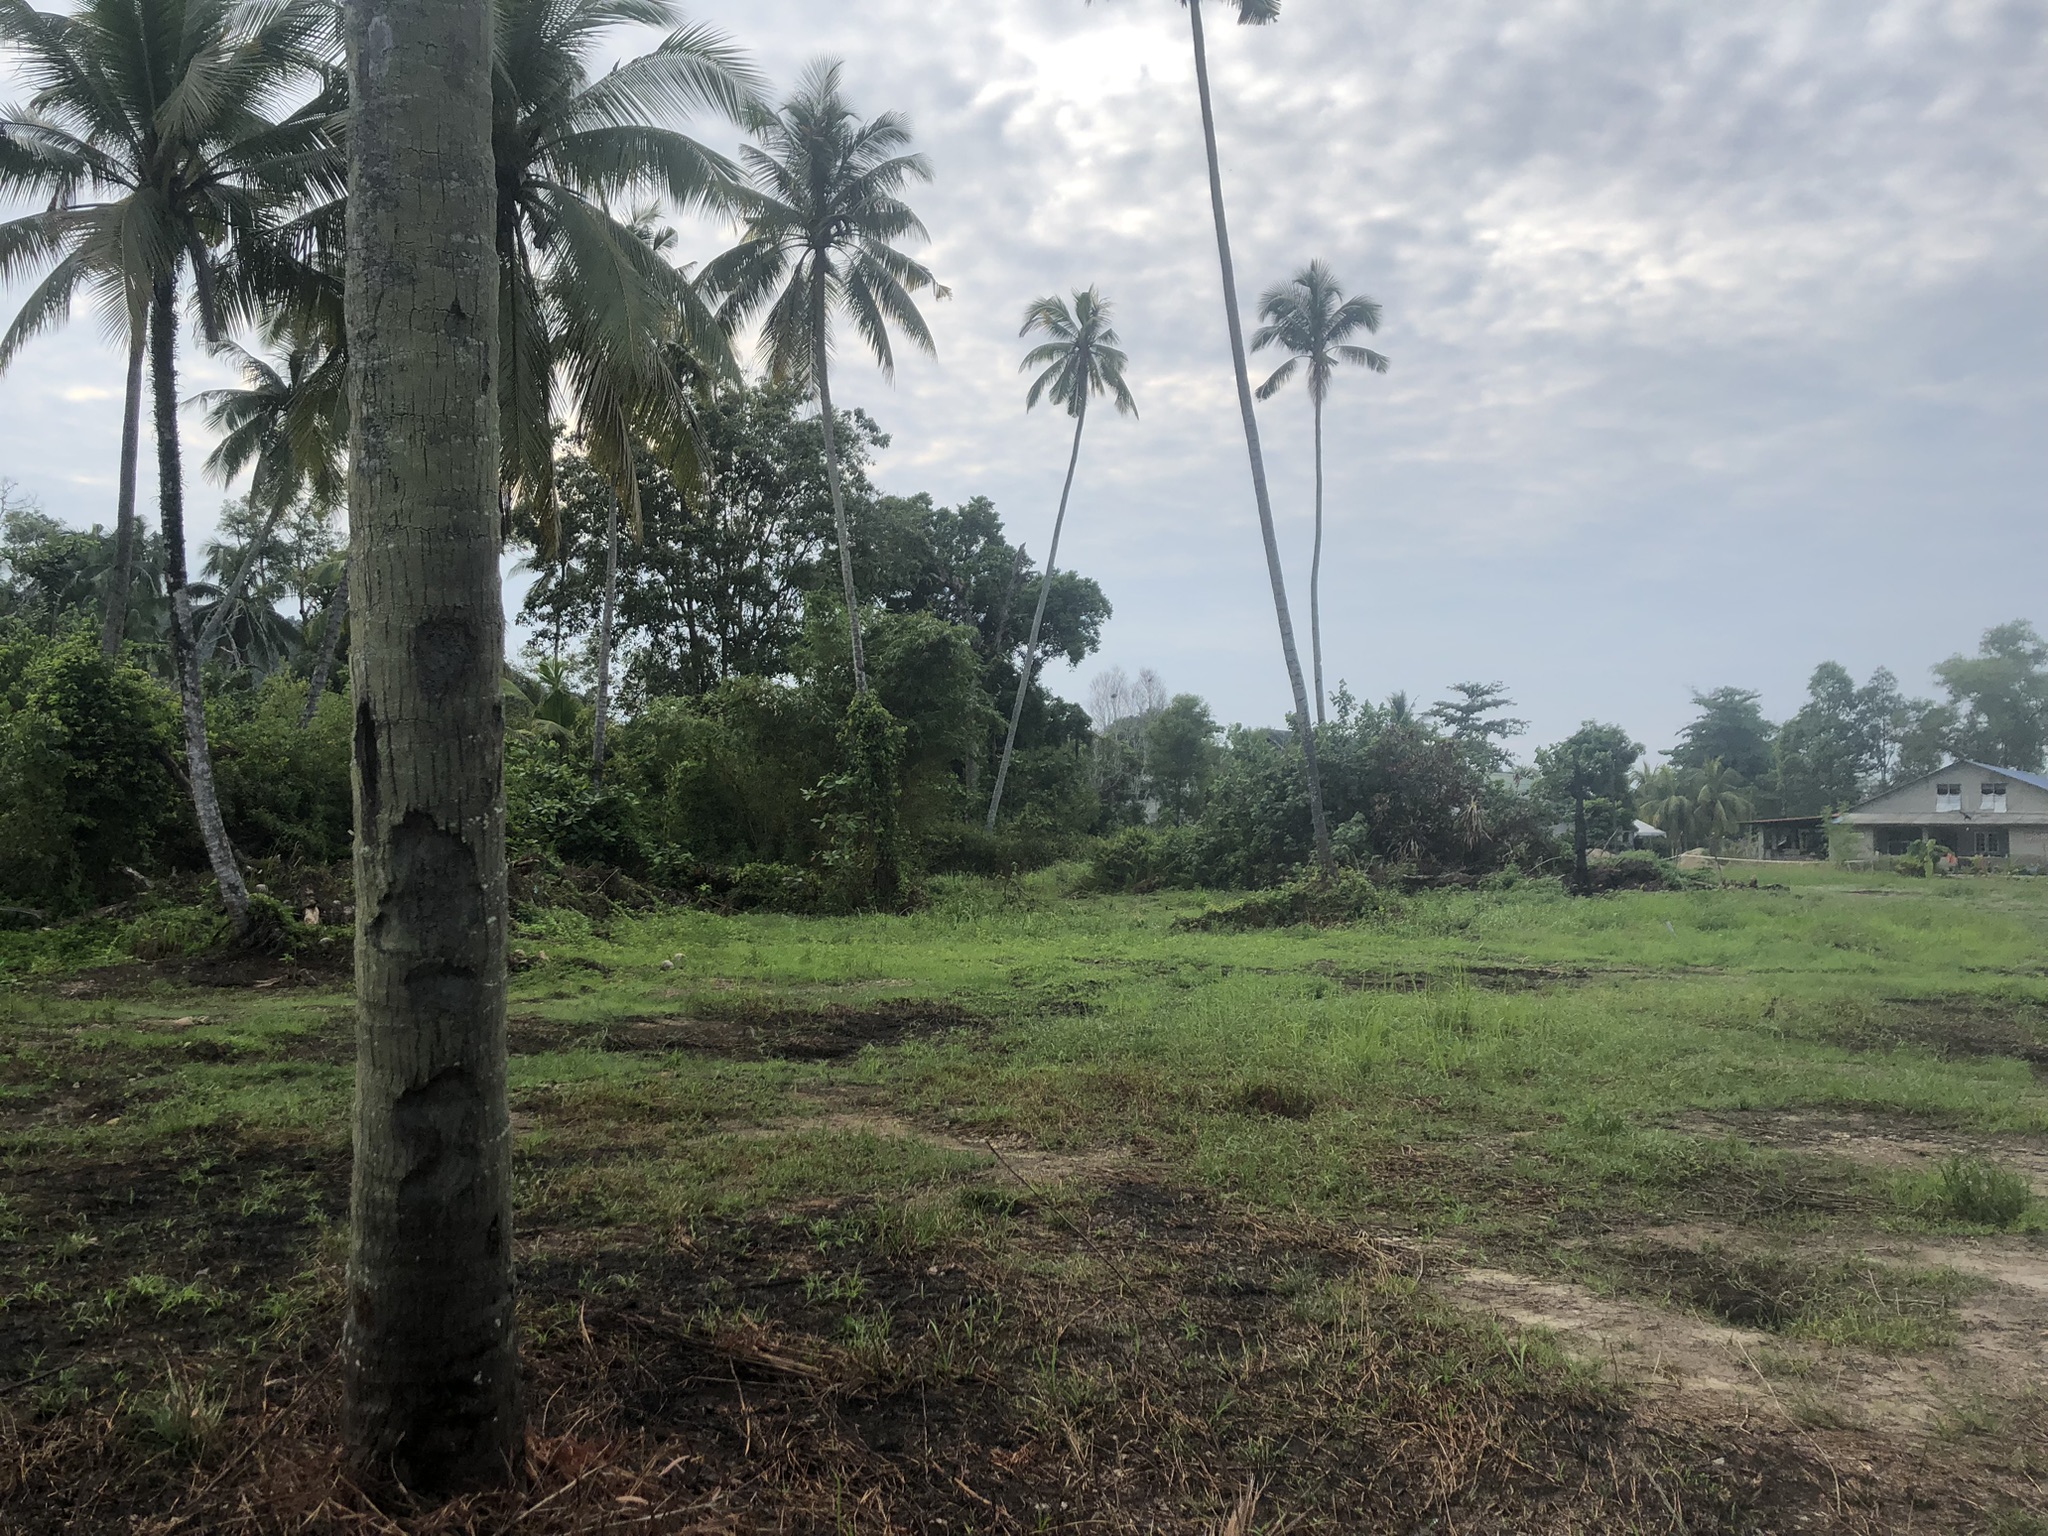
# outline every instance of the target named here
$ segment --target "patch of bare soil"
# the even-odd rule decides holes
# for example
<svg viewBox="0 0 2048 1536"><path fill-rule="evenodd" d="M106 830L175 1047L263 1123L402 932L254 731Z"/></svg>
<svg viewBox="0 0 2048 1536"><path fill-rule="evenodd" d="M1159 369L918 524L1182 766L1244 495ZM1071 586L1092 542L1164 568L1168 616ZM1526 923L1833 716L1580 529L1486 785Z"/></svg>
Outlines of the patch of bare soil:
<svg viewBox="0 0 2048 1536"><path fill-rule="evenodd" d="M808 1009L749 1004L684 1016L613 1021L599 1027L583 1024L565 1025L534 1017L514 1019L510 1026L510 1048L515 1054L577 1048L655 1053L687 1051L739 1060L775 1059L817 1061L847 1058L870 1046L886 1047L919 1038L935 1038L956 1030L987 1031L994 1023L986 1016L944 1001L900 997L857 1006L844 1004Z"/></svg>
<svg viewBox="0 0 2048 1536"><path fill-rule="evenodd" d="M1907 1046L1923 1048L1944 1058L2007 1057L2027 1062L2038 1072L2048 1073L2048 1007L2034 1001L1965 995L1936 998L1887 998L1868 1003L1843 1004L1839 1017L1827 1024L1825 1038L1856 1050L1886 1050Z"/></svg>
<svg viewBox="0 0 2048 1536"><path fill-rule="evenodd" d="M1672 1121L1670 1129L1693 1135L1738 1138L1772 1150L1834 1157L1881 1168L1917 1172L1929 1172L1942 1160L1960 1153L1984 1156L2027 1177L2037 1194L2048 1198L2048 1149L2039 1137L1958 1133L1942 1129L1921 1118L1846 1111L1773 1110L1769 1111L1699 1111Z"/></svg>
<svg viewBox="0 0 2048 1536"><path fill-rule="evenodd" d="M1453 1299L1520 1326L1546 1328L1573 1354L1603 1362L1616 1376L1676 1411L1713 1422L1854 1426L1914 1434L2007 1418L2022 1439L2042 1440L2022 1427L2048 1370L2048 1249L2026 1238L1904 1239L1877 1234L1853 1251L1817 1239L1767 1247L1758 1234L1734 1227L1690 1224L1642 1231L1603 1248L1601 1268L1617 1269L1648 1295L1622 1295L1570 1281L1485 1269L1466 1269L1443 1287ZM1954 1342L1888 1352L1817 1342L1786 1330L1803 1305L1802 1277L1822 1275L1851 1302L1889 1303L1901 1316L1944 1310L1953 1326ZM1944 1270L1967 1279L1923 1287L1937 1294L1913 1294L1915 1274L1936 1282Z"/></svg>
<svg viewBox="0 0 2048 1536"><path fill-rule="evenodd" d="M335 927L314 931L288 954L227 948L161 960L128 962L85 970L53 985L55 995L80 1000L133 997L163 988L234 990L331 989L353 984L352 929Z"/></svg>

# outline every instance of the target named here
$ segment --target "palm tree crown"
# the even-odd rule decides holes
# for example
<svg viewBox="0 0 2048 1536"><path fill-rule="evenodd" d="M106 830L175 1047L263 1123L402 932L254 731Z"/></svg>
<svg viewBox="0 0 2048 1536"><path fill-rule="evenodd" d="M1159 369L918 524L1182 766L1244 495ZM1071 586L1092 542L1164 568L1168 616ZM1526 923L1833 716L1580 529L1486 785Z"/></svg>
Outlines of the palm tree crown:
<svg viewBox="0 0 2048 1536"><path fill-rule="evenodd" d="M500 0L495 38L493 139L498 181L497 243L501 277L500 405L503 476L508 490L538 504L544 543L550 542L557 377L564 375L578 409L603 404L608 438L628 411L619 397L658 391L656 357L683 314L694 343L719 367L730 363L722 335L690 285L648 239L644 221L614 214L613 205L653 192L686 209L721 207L736 170L723 157L666 123L705 110L739 123L758 113L759 76L714 29L683 23L671 0ZM670 28L660 46L593 78L589 69L606 31L627 24ZM606 455L608 478L626 483L621 451Z"/></svg>
<svg viewBox="0 0 2048 1536"><path fill-rule="evenodd" d="M943 299L948 294L926 267L896 249L897 242L929 239L925 226L899 195L910 182L932 179L928 158L910 151L910 128L900 113L886 112L862 123L843 97L839 63L814 63L779 112L756 119L755 132L761 143L740 150L748 185L743 203L747 220L739 245L712 263L705 279L724 299L720 315L735 325L766 309L761 329L771 376L815 387L818 366L829 346L819 346L812 330L817 311L848 317L886 375L893 374L892 324L927 355L935 350L931 334L911 295L924 289Z"/></svg>
<svg viewBox="0 0 2048 1536"><path fill-rule="evenodd" d="M1074 293L1072 309L1057 295L1040 298L1028 306L1020 336L1044 333L1049 339L1026 354L1019 371L1040 370L1027 393L1027 410L1046 397L1075 417L1084 413L1088 395L1112 394L1119 412L1136 417L1138 409L1122 375L1128 359L1110 322L1112 308L1095 287Z"/></svg>
<svg viewBox="0 0 2048 1536"><path fill-rule="evenodd" d="M1265 323L1252 335L1252 351L1281 347L1290 356L1257 390L1259 400L1269 400L1304 367L1311 400L1319 406L1327 400L1332 379L1339 364L1359 365L1379 374L1389 371L1389 358L1366 347L1350 344L1347 339L1361 330L1376 334L1383 318L1380 304L1365 295L1346 296L1330 267L1314 259L1295 276L1268 289L1261 297L1259 315Z"/></svg>

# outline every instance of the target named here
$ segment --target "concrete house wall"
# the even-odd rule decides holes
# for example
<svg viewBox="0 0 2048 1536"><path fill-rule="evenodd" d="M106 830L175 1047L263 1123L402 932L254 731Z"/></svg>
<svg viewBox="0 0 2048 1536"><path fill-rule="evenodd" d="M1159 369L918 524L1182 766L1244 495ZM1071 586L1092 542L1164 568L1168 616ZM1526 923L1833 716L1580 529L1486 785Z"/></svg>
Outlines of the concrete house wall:
<svg viewBox="0 0 2048 1536"><path fill-rule="evenodd" d="M1861 832L1864 856L1882 856L1897 851L1896 843L1924 836L1933 838L1966 858L1984 854L2017 864L2048 867L2048 786L2010 771L1959 760L1919 779L1898 786L1859 805L1839 819ZM1983 790L1986 785L2003 786L2003 807L1986 806ZM1954 799L1938 797L1937 786L1958 784L1963 788L1958 809Z"/></svg>

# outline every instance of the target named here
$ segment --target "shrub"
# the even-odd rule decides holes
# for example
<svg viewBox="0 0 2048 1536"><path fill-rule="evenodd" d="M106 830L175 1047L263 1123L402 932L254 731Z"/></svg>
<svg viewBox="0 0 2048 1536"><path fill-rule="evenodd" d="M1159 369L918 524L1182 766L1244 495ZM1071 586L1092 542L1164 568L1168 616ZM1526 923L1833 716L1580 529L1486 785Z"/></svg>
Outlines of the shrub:
<svg viewBox="0 0 2048 1536"><path fill-rule="evenodd" d="M2005 1230L2017 1225L2033 1204L2032 1188L2024 1176L1975 1155L1955 1155L1944 1160L1936 1170L1923 1207L1942 1219L1962 1224L1984 1226Z"/></svg>
<svg viewBox="0 0 2048 1536"><path fill-rule="evenodd" d="M252 694L218 698L209 702L209 731L223 816L237 851L249 858L277 857L298 864L330 864L350 856L352 826L352 719L348 698L336 692L323 695L313 719L301 727L306 687L302 679L279 673Z"/></svg>
<svg viewBox="0 0 2048 1536"><path fill-rule="evenodd" d="M136 666L103 661L95 637L83 631L52 641L18 630L0 632L0 899L32 905L54 916L136 891L127 869L152 866L188 823L173 754L178 744L176 707L166 691Z"/></svg>
<svg viewBox="0 0 2048 1536"><path fill-rule="evenodd" d="M612 785L593 785L587 765L569 759L551 741L514 739L507 743L506 782L508 846L514 858L531 857L568 865L602 865L631 874L643 872L646 864L638 828L638 805L630 792Z"/></svg>
<svg viewBox="0 0 2048 1536"><path fill-rule="evenodd" d="M1358 922L1386 921L1401 915L1402 903L1365 876L1347 870L1332 881L1305 878L1175 923L1177 927L1198 931L1245 930L1298 925L1337 926Z"/></svg>

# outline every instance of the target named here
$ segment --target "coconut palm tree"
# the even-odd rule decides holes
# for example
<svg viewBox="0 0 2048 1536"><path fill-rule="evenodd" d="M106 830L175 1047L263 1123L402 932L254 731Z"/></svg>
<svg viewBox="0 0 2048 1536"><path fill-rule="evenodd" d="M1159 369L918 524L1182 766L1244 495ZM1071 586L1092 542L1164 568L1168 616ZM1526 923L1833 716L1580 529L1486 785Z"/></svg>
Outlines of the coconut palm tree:
<svg viewBox="0 0 2048 1536"><path fill-rule="evenodd" d="M1346 296L1330 267L1315 259L1293 277L1268 289L1260 300L1260 316L1266 323L1254 333L1250 347L1255 352L1278 345L1289 357L1255 392L1261 401L1270 399L1300 370L1305 369L1314 425L1315 491L1314 536L1310 586L1312 666L1317 725L1325 722L1323 658L1320 635L1319 580L1323 538L1324 475L1322 413L1337 366L1349 363L1385 374L1390 361L1381 353L1347 342L1357 331L1377 332L1383 316L1379 304L1364 295Z"/></svg>
<svg viewBox="0 0 2048 1536"><path fill-rule="evenodd" d="M892 324L920 351L935 351L928 327L911 296L920 290L947 297L929 270L897 249L897 242L928 239L926 228L899 196L908 183L932 178L927 158L911 152L908 122L893 111L862 122L842 96L840 64L821 61L809 67L795 92L774 113L759 115L752 128L758 142L740 149L748 184L742 204L746 219L739 244L712 262L703 276L708 289L721 296L720 318L732 330L760 313L769 374L814 388L819 400L856 691L864 696L867 683L828 364L834 313L847 316L886 376L893 376Z"/></svg>
<svg viewBox="0 0 2048 1536"><path fill-rule="evenodd" d="M1323 800L1314 726L1287 597L1250 380L1221 177L1201 0L1180 0L1188 11L1213 217L1219 255L1227 331L1271 591L1294 702L1294 722L1303 753L1305 779L1317 864L1324 879L1334 878L1336 867ZM1278 21L1281 0L1231 0L1240 26L1266 25Z"/></svg>
<svg viewBox="0 0 2048 1536"><path fill-rule="evenodd" d="M344 498L348 408L345 386L346 352L338 337L326 333L302 311L285 310L268 326L281 351L273 362L233 344L220 350L238 363L244 379L243 387L203 392L207 425L221 437L203 467L225 485L253 467L249 501L265 515L196 641L202 666L208 659L245 596L250 574L265 556L275 524L304 497L326 512L338 507Z"/></svg>
<svg viewBox="0 0 2048 1536"><path fill-rule="evenodd" d="M1693 801L1676 769L1667 764L1643 773L1636 786L1637 814L1666 833L1666 851L1675 855L1687 849L1694 811Z"/></svg>
<svg viewBox="0 0 2048 1536"><path fill-rule="evenodd" d="M531 505L544 552L554 547L553 459L558 390L568 385L572 405L582 405L577 379L614 372L670 330L669 317L696 302L678 272L654 252L633 218L612 211L652 194L685 209L722 209L736 171L729 161L671 124L703 112L737 123L758 116L759 75L715 29L684 23L671 0L501 0L496 9L493 147L498 188L496 240L500 274L500 443L504 492ZM670 28L656 49L594 75L606 34L622 24ZM722 346L706 315L696 327L700 346Z"/></svg>
<svg viewBox="0 0 2048 1536"><path fill-rule="evenodd" d="M223 252L247 253L263 242L269 213L282 199L317 192L334 165L323 157L334 106L324 62L333 18L317 0L248 7L233 0L88 0L64 14L36 11L23 0L0 0L0 35L32 89L26 107L6 112L0 131L0 175L10 190L48 198L44 209L0 226L0 281L47 267L0 344L7 351L64 321L81 292L95 297L130 343L131 410L140 410L134 349L144 346L151 381L173 662L181 699L189 778L199 829L236 930L248 930L248 896L218 809L190 611L176 374L181 288L189 277L205 334L217 342L234 303ZM117 643L125 622L126 574L117 570L108 598L125 616L107 629ZM280 122L268 113L310 80L313 98ZM130 497L125 538L133 560L133 501Z"/></svg>
<svg viewBox="0 0 2048 1536"><path fill-rule="evenodd" d="M1057 295L1040 298L1027 307L1020 337L1043 332L1049 339L1026 353L1019 371L1039 370L1027 394L1027 412L1047 397L1074 417L1074 436L1046 565L1041 581L1017 689L987 817L986 830L993 834L1030 680L1034 670L1042 621L1055 572L1060 538L1078 461L1090 395L1110 395L1120 413L1136 417L1138 407L1122 375L1128 359L1110 322L1111 307L1095 287L1075 292L1072 309Z"/></svg>
<svg viewBox="0 0 2048 1536"><path fill-rule="evenodd" d="M1691 794L1694 825L1712 851L1718 854L1725 841L1751 814L1751 803L1739 790L1739 779L1718 757L1708 760L1695 777Z"/></svg>

